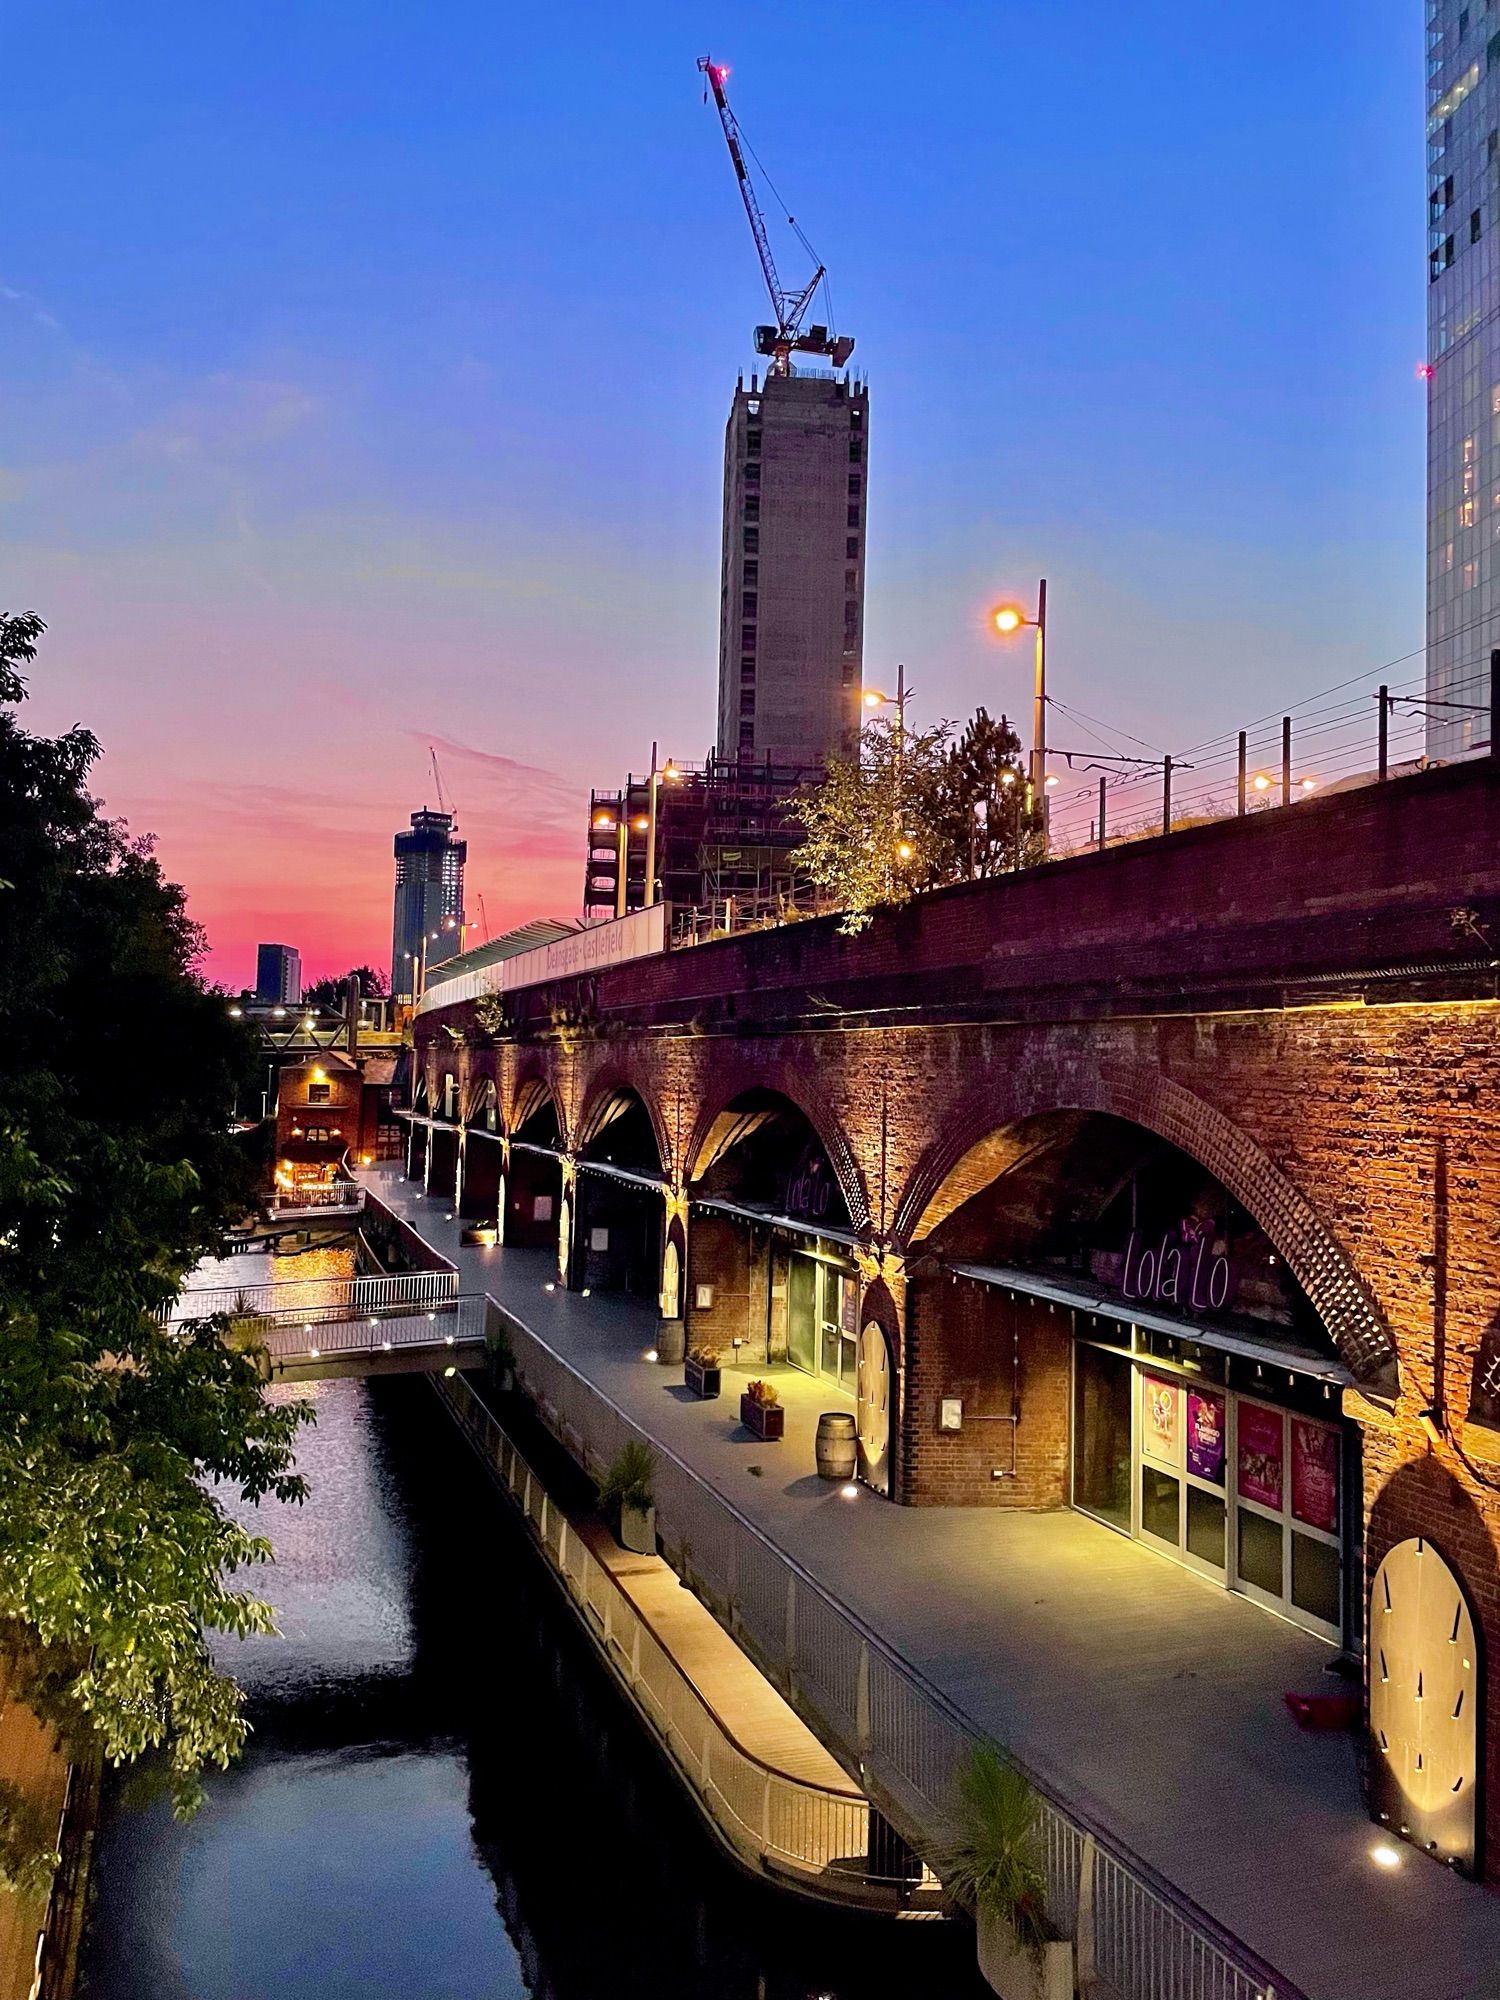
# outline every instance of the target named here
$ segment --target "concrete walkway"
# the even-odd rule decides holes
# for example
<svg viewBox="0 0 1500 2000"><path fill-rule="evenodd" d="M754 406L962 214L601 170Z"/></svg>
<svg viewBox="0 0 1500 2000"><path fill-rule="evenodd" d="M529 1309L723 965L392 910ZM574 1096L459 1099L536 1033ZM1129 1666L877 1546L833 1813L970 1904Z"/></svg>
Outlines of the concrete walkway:
<svg viewBox="0 0 1500 2000"><path fill-rule="evenodd" d="M1380 1870L1369 1857L1379 1835L1360 1805L1354 1741L1301 1733L1281 1704L1285 1690L1328 1691L1328 1646L1079 1514L894 1507L863 1489L850 1501L815 1476L812 1438L818 1411L839 1406L837 1393L791 1369L740 1368L775 1379L788 1408L785 1441L764 1445L738 1425L736 1370L726 1369L721 1403L688 1398L679 1373L644 1361L659 1324L649 1301L544 1290L551 1264L544 1252L464 1248L442 1205L389 1169L361 1176L459 1269L461 1290L485 1290L791 1554L995 1739L1010 1746L1065 1803L1072 1800L1315 2000L1500 2000L1500 1899L1401 1846L1399 1867Z"/></svg>

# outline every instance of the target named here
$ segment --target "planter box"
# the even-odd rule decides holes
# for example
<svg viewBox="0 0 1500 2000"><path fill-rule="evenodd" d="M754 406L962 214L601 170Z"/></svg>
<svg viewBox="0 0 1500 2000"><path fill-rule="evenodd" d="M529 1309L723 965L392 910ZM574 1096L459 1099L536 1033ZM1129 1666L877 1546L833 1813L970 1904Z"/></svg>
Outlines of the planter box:
<svg viewBox="0 0 1500 2000"><path fill-rule="evenodd" d="M638 1508L623 1503L620 1509L619 1540L624 1548L634 1553L654 1554L656 1549L655 1516L654 1507Z"/></svg>
<svg viewBox="0 0 1500 2000"><path fill-rule="evenodd" d="M698 1364L689 1358L684 1362L684 1374L685 1384L694 1395L704 1400L717 1399L721 1393L721 1367Z"/></svg>
<svg viewBox="0 0 1500 2000"><path fill-rule="evenodd" d="M1004 2000L1074 2000L1074 1946L1068 1941L1046 1940L1038 1957L1018 1944L1009 1925L1002 1920L981 1915L976 1920L979 1970L988 1984Z"/></svg>
<svg viewBox="0 0 1500 2000"><path fill-rule="evenodd" d="M740 1421L759 1438L765 1441L778 1441L784 1436L785 1410L781 1404L767 1405L758 1402L743 1394L740 1399Z"/></svg>

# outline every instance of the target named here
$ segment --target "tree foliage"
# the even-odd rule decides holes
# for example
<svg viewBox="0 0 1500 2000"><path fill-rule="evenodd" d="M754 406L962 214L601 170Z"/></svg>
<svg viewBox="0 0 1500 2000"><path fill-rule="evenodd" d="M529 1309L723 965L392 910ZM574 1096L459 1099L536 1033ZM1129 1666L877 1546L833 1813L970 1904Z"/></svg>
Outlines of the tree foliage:
<svg viewBox="0 0 1500 2000"><path fill-rule="evenodd" d="M858 760L830 759L821 782L804 793L792 808L808 832L795 857L806 874L842 911L840 929L851 934L865 927L875 909L899 906L919 891L966 878L993 875L1040 859L1040 821L1027 810L1017 735L1003 718L997 723L981 708L955 743L950 723L903 732L895 718L877 717L863 726Z"/></svg>
<svg viewBox="0 0 1500 2000"><path fill-rule="evenodd" d="M253 1357L229 1349L213 1322L171 1328L158 1319L190 1269L248 1203L251 1175L228 1130L237 1086L254 1071L254 1043L194 971L202 939L146 843L105 817L86 787L99 745L81 728L52 739L25 733L15 712L43 625L32 613L0 616L0 1148L0 1646L21 1676L20 1692L80 1747L91 1738L116 1762L162 1752L179 1808L191 1806L203 1768L228 1762L246 1733L238 1687L213 1668L204 1633L270 1630L269 1608L234 1582L236 1572L267 1557L269 1547L228 1518L213 1489L219 1483L249 1498L301 1499L292 1442L306 1407L267 1403ZM16 1880L26 1860L9 1837L0 1864Z"/></svg>
<svg viewBox="0 0 1500 2000"><path fill-rule="evenodd" d="M385 996L385 977L376 969L363 963L340 976L323 979L304 989L301 997L304 1004L328 1009L343 1008L350 980L357 979L360 983L360 991L363 996Z"/></svg>

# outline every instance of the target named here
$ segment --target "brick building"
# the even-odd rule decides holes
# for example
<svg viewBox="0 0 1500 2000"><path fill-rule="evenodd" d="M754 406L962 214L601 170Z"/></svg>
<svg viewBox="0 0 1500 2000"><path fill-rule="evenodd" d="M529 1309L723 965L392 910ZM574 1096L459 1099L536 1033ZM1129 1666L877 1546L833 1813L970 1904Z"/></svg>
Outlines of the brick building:
<svg viewBox="0 0 1500 2000"><path fill-rule="evenodd" d="M365 1163L400 1157L406 1136L392 1109L400 1057L392 1051L354 1055L328 1048L283 1064L276 1075L274 1181L279 1194L291 1195L332 1183L346 1154Z"/></svg>
<svg viewBox="0 0 1500 2000"><path fill-rule="evenodd" d="M657 1296L664 1359L705 1340L757 1362L805 1368L856 1413L862 1479L900 1504L1079 1509L1368 1665L1372 1811L1443 1860L1500 1873L1500 1473L1500 765L1456 766L929 895L848 939L823 919L510 991L496 1032L456 1006L421 1013L409 1170L514 1241L551 1245L564 1282Z"/></svg>

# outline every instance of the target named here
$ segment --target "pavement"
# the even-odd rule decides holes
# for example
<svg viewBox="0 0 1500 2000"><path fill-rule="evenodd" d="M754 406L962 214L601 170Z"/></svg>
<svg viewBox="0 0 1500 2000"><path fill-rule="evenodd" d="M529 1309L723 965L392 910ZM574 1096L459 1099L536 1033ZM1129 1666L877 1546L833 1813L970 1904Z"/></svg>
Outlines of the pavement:
<svg viewBox="0 0 1500 2000"><path fill-rule="evenodd" d="M1328 1645L1078 1513L894 1506L862 1487L852 1500L816 1477L812 1436L820 1410L853 1406L835 1390L790 1368L726 1367L721 1402L690 1399L677 1369L644 1361L659 1325L651 1300L544 1290L553 1262L544 1251L465 1247L443 1204L388 1167L360 1177L460 1269L460 1291L486 1291L800 1562L983 1730L1013 1750L1066 1806L1071 1800L1305 1992L1310 2000L1500 2000L1500 1898L1401 1845L1396 1868L1377 1868L1370 1855L1380 1836L1361 1806L1354 1738L1301 1732L1283 1706L1283 1693L1330 1690ZM765 1445L737 1424L738 1376L772 1375L788 1410L784 1441Z"/></svg>

